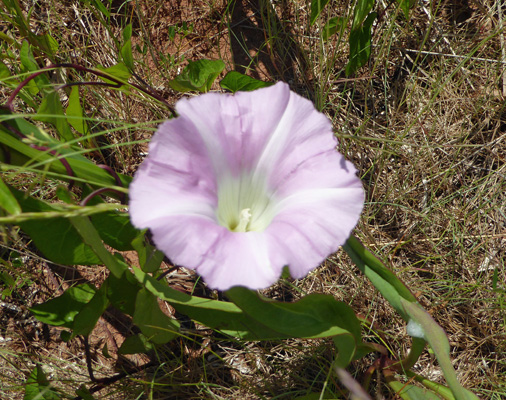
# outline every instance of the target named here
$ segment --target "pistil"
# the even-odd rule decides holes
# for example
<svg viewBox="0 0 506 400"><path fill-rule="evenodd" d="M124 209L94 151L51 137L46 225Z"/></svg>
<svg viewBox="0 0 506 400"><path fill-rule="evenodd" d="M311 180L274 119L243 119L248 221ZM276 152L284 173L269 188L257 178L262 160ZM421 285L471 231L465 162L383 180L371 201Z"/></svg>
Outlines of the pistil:
<svg viewBox="0 0 506 400"><path fill-rule="evenodd" d="M239 223L235 229L233 230L236 232L246 232L252 215L251 216L250 208L246 208L246 209L241 210L239 218Z"/></svg>

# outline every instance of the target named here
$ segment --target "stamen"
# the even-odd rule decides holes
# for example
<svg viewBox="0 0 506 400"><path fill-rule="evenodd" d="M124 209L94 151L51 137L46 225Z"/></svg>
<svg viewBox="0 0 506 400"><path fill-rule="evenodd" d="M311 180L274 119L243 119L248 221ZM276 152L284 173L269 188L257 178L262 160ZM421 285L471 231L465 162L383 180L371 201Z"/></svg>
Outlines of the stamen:
<svg viewBox="0 0 506 400"><path fill-rule="evenodd" d="M234 231L239 232L246 232L247 230L248 225L251 219L252 214L251 216L250 208L246 208L246 209L241 210L239 218L240 218L239 223L235 229L234 230Z"/></svg>

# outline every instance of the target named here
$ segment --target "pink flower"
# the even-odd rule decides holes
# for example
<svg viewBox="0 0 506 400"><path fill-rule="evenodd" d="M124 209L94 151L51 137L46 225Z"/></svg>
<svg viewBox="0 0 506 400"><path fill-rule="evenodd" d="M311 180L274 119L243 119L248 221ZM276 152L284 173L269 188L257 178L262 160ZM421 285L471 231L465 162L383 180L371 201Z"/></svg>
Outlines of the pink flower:
<svg viewBox="0 0 506 400"><path fill-rule="evenodd" d="M329 119L316 110L311 102L290 91L287 83L278 84L251 92L239 92L234 95L210 93L179 101L175 106L179 116L162 124L150 143L149 154L138 170L130 187L130 216L135 227L151 229L155 245L176 264L193 269L202 276L210 287L223 290L236 286L243 286L253 289L265 288L276 282L286 264L293 278L302 278L346 241L357 222L363 206L364 192L353 165L336 151L336 142Z"/></svg>

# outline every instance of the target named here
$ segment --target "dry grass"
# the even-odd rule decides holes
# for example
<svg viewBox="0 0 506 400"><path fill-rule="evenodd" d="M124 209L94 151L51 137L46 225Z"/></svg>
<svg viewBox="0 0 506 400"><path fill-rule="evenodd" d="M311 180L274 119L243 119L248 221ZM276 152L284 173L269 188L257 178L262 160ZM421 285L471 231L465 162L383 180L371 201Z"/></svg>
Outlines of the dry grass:
<svg viewBox="0 0 506 400"><path fill-rule="evenodd" d="M59 42L59 62L73 61L88 66L115 64L122 27L131 22L134 27L135 60L139 77L155 88L172 104L180 97L165 84L191 59L222 58L230 68L265 80L285 80L332 118L343 151L358 167L367 192L367 203L357 232L359 237L395 270L449 335L453 363L463 384L488 400L506 397L506 133L504 36L496 1L477 2L461 0L417 3L407 23L392 6L385 8L386 2L378 1L381 18L374 30L372 59L352 80L344 77L347 52L346 34L322 43L319 32L327 18L348 14L350 7L346 1L335 1L313 28L308 26L309 1L202 1L154 2L150 1L114 2L114 16L107 25L96 10L79 2L33 2L32 29L51 33ZM158 352L159 367L99 393L101 397L114 399L155 398L159 399L194 398L289 399L330 388L339 396L339 385L330 365L335 350L329 341L288 341L281 343L240 343L196 326L188 340L177 340ZM364 333L369 340L383 343L398 356L404 354L411 344L403 324L393 310L357 272L345 255L339 252L294 287L286 281L265 292L269 297L292 300L304 293L329 293L353 306L356 312L373 323ZM53 369L53 377L70 394L72 386L87 380L80 344L58 342L54 333L50 335L51 344L36 330L16 323L26 316L2 306L3 318L13 324L2 327L0 391L2 398L22 398L22 380L37 361ZM96 151L91 155L127 174L136 170L155 122L168 116L162 107L139 96L91 88L84 90L85 108L98 120L96 130L119 129L98 139L97 146L115 145L109 151ZM18 242L6 242L3 269L13 271L16 258L7 248L15 248L23 256L22 275L34 283L18 285L6 302L23 310L50 294L40 267L45 264L18 237ZM431 354L425 352L415 369L435 381L445 382ZM360 380L373 358L352 364L353 375ZM192 274L181 277L182 286L192 285ZM104 373L113 374L115 363L104 363ZM100 353L103 342L95 341L95 352ZM57 282L63 284L67 278L56 273ZM97 356L95 368L104 360ZM378 396L386 393L377 385ZM7 232L11 241L17 232ZM28 295L36 287L37 297Z"/></svg>

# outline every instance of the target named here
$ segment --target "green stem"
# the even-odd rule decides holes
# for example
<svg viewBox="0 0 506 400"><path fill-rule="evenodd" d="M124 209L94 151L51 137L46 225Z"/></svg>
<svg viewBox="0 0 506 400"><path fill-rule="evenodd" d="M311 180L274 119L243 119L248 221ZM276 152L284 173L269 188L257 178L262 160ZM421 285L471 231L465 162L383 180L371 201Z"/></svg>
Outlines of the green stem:
<svg viewBox="0 0 506 400"><path fill-rule="evenodd" d="M417 302L416 298L402 281L388 268L371 252L352 234L346 243L343 247L347 253L360 270L372 283L383 296L396 310L402 317L407 322L411 319L402 305L401 298L411 302ZM417 338L413 338L412 348L406 358L394 364L392 367L398 370L409 370L417 361L424 349L426 344L425 340Z"/></svg>

